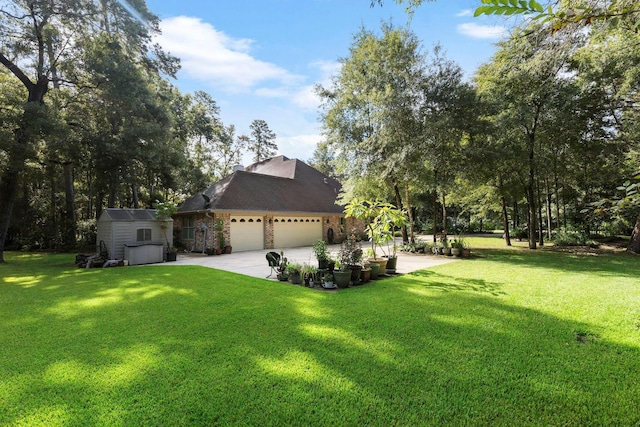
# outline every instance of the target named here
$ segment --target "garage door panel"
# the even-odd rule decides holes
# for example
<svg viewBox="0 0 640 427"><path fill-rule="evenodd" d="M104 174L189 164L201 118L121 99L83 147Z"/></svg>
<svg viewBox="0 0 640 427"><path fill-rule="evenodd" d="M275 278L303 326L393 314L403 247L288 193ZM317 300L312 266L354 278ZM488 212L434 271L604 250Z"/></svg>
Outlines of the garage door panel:
<svg viewBox="0 0 640 427"><path fill-rule="evenodd" d="M321 217L285 217L284 216L274 218L274 248L280 248L306 246L312 245L313 243L322 238L322 221Z"/></svg>
<svg viewBox="0 0 640 427"><path fill-rule="evenodd" d="M264 249L264 225L262 217L250 216L231 216L230 239L230 244L233 248L233 252L255 250Z"/></svg>

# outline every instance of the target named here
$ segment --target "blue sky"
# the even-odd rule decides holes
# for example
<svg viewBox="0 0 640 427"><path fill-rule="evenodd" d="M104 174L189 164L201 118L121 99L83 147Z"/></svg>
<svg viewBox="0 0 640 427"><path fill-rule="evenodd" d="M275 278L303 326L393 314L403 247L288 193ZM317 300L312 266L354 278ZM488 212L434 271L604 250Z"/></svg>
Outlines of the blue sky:
<svg viewBox="0 0 640 427"><path fill-rule="evenodd" d="M448 57L460 64L470 78L479 65L489 60L495 49L494 43L506 34L508 22L493 17L473 18L473 11L480 0L442 0L425 3L416 10L412 18L406 14L403 5L397 5L394 0L386 0L384 6L371 8L368 0L147 0L148 8L160 17L163 34L157 41L169 52L181 59L182 68L175 83L183 92L206 91L218 102L223 123L236 125L237 134L248 134L251 120L264 119L276 134L280 154L303 160L310 158L317 143L322 140L319 118L319 100L312 91L315 84L327 85L331 75L339 71L338 59L346 56L354 35L362 26L372 30L379 30L382 22L392 22L399 27L409 23L412 30L423 42L423 48L428 52L437 42L442 45Z"/></svg>

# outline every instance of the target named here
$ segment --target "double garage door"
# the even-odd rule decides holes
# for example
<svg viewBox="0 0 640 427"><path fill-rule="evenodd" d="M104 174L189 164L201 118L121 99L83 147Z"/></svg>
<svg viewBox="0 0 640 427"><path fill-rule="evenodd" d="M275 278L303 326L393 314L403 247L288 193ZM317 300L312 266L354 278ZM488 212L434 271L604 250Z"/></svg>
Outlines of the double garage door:
<svg viewBox="0 0 640 427"><path fill-rule="evenodd" d="M274 249L291 247L309 246L322 237L322 217L306 217L278 216L273 218L274 238ZM261 216L232 216L230 232L231 242L234 252L241 251L264 249L265 245L264 226L264 218Z"/></svg>
<svg viewBox="0 0 640 427"><path fill-rule="evenodd" d="M274 246L276 249L281 248L305 246L309 246L318 240L322 238L322 217L283 217L274 217Z"/></svg>

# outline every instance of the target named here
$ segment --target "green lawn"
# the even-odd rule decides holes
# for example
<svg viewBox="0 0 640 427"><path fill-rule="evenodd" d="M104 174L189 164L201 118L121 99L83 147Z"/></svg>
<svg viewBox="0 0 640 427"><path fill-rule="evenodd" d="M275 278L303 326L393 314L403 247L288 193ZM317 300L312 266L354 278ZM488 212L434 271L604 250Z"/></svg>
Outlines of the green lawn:
<svg viewBox="0 0 640 427"><path fill-rule="evenodd" d="M626 255L584 256L519 249L488 248L478 251L479 257L334 293L329 293L197 267L159 266L84 270L73 268L73 255L5 253L9 263L0 267L0 425L260 425L450 425L637 426L640 421L640 258Z"/></svg>

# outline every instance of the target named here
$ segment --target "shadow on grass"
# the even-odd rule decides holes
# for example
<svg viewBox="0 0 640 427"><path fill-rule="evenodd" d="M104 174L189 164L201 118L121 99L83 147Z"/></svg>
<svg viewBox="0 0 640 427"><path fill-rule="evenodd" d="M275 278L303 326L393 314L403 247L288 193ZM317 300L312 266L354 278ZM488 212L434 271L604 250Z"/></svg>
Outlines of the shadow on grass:
<svg viewBox="0 0 640 427"><path fill-rule="evenodd" d="M489 294L495 296L505 295L505 291L502 291L499 283L492 282L481 279L470 279L468 278L462 279L429 270L420 270L407 274L403 278L405 282L415 286L419 286L427 288L446 292L455 291L470 291Z"/></svg>
<svg viewBox="0 0 640 427"><path fill-rule="evenodd" d="M40 269L29 275L26 269L14 277L40 277L34 287L5 282L0 289L0 347L0 405L0 424L50 425L54 424L197 425L634 425L640 418L636 407L640 386L632 374L640 369L640 349L595 336L589 343L577 340L578 334L588 334L596 326L559 318L542 311L507 305L500 297L500 285L477 280L469 283L424 271L336 294L316 292L301 288L195 267L152 267L81 272Z"/></svg>
<svg viewBox="0 0 640 427"><path fill-rule="evenodd" d="M548 269L567 272L585 272L598 274L604 277L611 276L637 277L638 257L627 253L580 255L550 250L531 250L523 248L515 249L481 249L477 251L483 258L499 263L543 270Z"/></svg>

